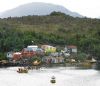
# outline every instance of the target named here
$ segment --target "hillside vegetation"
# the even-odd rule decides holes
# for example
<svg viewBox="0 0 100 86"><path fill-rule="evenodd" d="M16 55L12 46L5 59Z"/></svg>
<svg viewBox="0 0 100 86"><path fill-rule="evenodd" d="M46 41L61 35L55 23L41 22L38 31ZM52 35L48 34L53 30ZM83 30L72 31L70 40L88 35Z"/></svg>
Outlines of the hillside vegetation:
<svg viewBox="0 0 100 86"><path fill-rule="evenodd" d="M74 18L72 17L59 12L54 12L49 15L45 16L35 16L37 15L29 16L17 17L11 18L11 17L3 19L0 19L0 52L3 53L10 51L18 51L27 46L28 45L32 44L32 41L34 41L34 44L49 44L57 46L73 45L77 45L79 51L84 52L93 56L96 56L98 60L100 56L100 21L99 19L81 18Z"/></svg>

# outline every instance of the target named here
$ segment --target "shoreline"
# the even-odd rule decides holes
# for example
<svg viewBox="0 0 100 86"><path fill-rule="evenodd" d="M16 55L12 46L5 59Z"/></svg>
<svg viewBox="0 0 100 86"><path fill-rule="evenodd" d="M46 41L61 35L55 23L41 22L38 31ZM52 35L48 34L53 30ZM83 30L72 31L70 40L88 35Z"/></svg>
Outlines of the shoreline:
<svg viewBox="0 0 100 86"><path fill-rule="evenodd" d="M86 63L79 62L81 63L75 62L77 63L64 63L50 64L43 64L36 66L42 68L41 67L49 68L54 67L74 67L84 69L95 69L97 65L97 63L91 63L93 64L89 63L85 62ZM0 68L4 68L13 67L31 67L29 68L34 67L35 67L35 65L32 66L19 64L17 63L8 63L6 64L0 64Z"/></svg>

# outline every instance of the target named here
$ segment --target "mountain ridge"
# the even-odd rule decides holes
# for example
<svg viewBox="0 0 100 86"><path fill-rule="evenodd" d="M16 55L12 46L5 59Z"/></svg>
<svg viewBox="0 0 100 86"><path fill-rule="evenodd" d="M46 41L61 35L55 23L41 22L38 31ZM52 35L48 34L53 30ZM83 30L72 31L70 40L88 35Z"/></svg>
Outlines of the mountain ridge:
<svg viewBox="0 0 100 86"><path fill-rule="evenodd" d="M74 17L83 17L83 16L75 12L72 12L66 8L62 6L48 3L38 2L32 2L34 3L30 3L22 5L21 5L13 9L6 11L2 13L1 13L0 17L2 18L13 17L18 17L32 15L48 15L52 12L54 11L59 12L61 12Z"/></svg>

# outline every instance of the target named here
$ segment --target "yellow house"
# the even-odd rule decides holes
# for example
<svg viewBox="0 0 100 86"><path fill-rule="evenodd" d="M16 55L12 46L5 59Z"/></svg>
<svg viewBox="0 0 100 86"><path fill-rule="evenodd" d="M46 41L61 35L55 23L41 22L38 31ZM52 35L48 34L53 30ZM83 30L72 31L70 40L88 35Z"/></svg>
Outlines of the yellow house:
<svg viewBox="0 0 100 86"><path fill-rule="evenodd" d="M41 48L46 52L50 52L51 53L56 52L56 47L55 47L48 45L42 45Z"/></svg>

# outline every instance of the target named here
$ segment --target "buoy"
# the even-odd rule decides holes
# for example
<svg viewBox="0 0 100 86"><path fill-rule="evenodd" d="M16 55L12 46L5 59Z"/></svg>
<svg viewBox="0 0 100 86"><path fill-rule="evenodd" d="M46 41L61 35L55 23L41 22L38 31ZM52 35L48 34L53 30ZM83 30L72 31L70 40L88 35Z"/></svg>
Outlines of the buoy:
<svg viewBox="0 0 100 86"><path fill-rule="evenodd" d="M55 77L53 76L52 76L50 81L52 84L56 83Z"/></svg>

